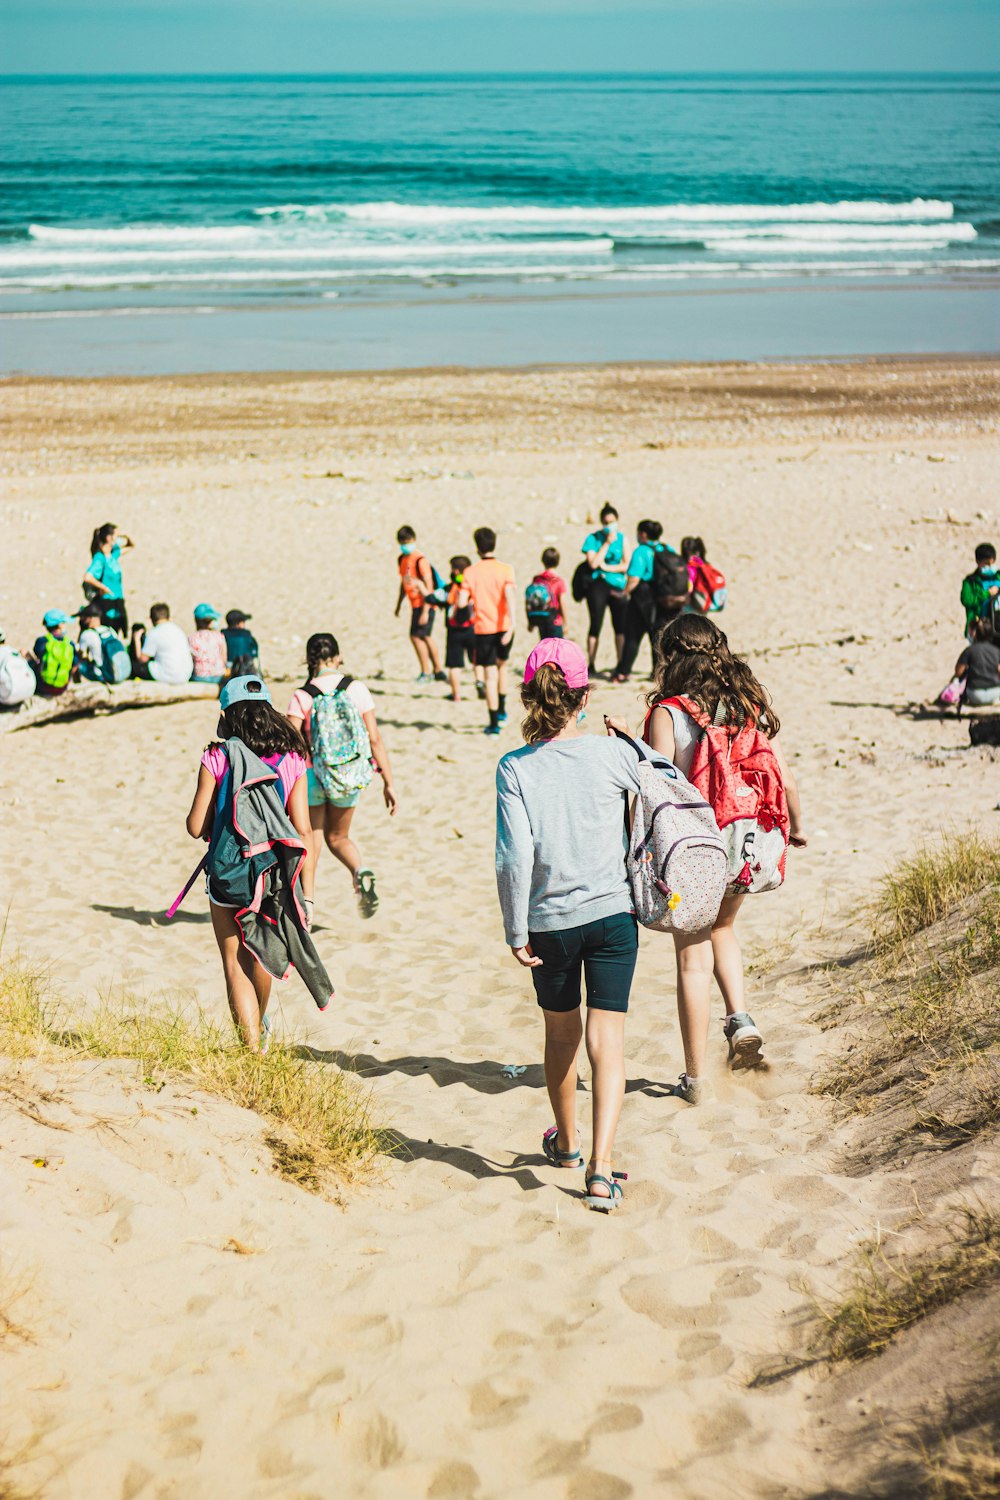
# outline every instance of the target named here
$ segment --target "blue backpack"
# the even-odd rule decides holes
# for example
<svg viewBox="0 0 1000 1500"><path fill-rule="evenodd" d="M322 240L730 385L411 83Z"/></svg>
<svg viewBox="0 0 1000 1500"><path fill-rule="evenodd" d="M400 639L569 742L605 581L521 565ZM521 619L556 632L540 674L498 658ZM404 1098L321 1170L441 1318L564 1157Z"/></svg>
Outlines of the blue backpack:
<svg viewBox="0 0 1000 1500"><path fill-rule="evenodd" d="M110 684L119 684L129 679L132 672L132 664L129 652L120 638L109 629L101 635L102 659L101 677L104 682Z"/></svg>

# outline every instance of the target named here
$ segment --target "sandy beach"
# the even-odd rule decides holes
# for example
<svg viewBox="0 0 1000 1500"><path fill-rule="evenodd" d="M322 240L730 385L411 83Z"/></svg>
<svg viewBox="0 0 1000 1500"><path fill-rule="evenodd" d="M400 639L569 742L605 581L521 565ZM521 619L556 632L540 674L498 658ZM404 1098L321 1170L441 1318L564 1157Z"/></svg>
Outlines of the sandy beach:
<svg viewBox="0 0 1000 1500"><path fill-rule="evenodd" d="M308 1042L370 1087L374 1117L400 1145L336 1191L310 1195L273 1174L261 1119L173 1084L150 1091L127 1063L44 1064L33 1110L0 1093L3 1275L20 1290L14 1319L27 1336L0 1341L0 1449L12 1456L11 1483L52 1500L216 1500L220 1497L524 1500L724 1499L834 1494L850 1468L817 1419L823 1372L806 1369L778 1387L750 1387L755 1372L789 1345L812 1289L831 1290L857 1245L913 1208L906 1163L854 1174L840 1157L852 1127L809 1083L839 1032L820 1029L821 964L852 950L880 875L923 842L968 826L1000 833L996 752L970 748L966 723L914 714L946 682L963 643L958 591L977 542L997 539L1000 384L995 360L874 360L870 362L13 381L0 386L5 425L0 620L9 644L29 646L45 608L76 609L93 526L112 519L138 543L124 564L132 616L164 598L185 627L197 600L250 611L279 708L303 678L305 637L332 628L351 672L369 683L395 766L401 811L392 823L369 792L354 826L383 893L375 921L360 920L345 877L324 857L317 881L317 942L337 985L337 1001L320 1017L297 979L277 989L278 1033ZM498 754L520 743L515 714L499 742L483 738L481 704L446 702L442 685L418 686L404 621L394 621L396 528L407 522L440 568L488 523L523 590L545 545L560 547L566 577L604 500L628 525L655 516L671 541L698 532L730 582L730 605L720 622L772 692L799 783L811 843L790 855L786 887L750 901L742 919L752 1011L766 1038L767 1071L734 1077L714 1022L711 1101L697 1110L663 1093L681 1070L670 940L644 933L627 1032L628 1092L617 1146L629 1191L616 1218L586 1213L574 1182L543 1163L538 1140L550 1122L540 1067L541 1028L528 981L504 946L493 876L494 773ZM0 738L4 952L49 965L53 989L81 1009L122 990L223 1015L219 962L201 894L167 927L161 916L198 857L182 826L215 706L192 702L25 728ZM644 679L596 688L591 713L640 718ZM584 608L573 605L569 633L584 637ZM513 661L523 665L528 635L520 622Z"/></svg>

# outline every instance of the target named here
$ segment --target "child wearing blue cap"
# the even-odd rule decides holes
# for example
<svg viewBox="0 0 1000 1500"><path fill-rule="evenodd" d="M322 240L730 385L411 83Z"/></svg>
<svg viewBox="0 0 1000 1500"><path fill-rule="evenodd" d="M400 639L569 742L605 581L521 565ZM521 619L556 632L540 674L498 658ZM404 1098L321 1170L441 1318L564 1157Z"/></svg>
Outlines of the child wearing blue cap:
<svg viewBox="0 0 1000 1500"><path fill-rule="evenodd" d="M29 663L35 673L38 693L42 696L53 697L61 695L70 683L77 665L77 650L71 639L67 638L65 632L69 617L60 609L47 610L43 617L44 633L36 639Z"/></svg>
<svg viewBox="0 0 1000 1500"><path fill-rule="evenodd" d="M194 610L195 630L188 640L193 660L192 680L219 684L225 680L228 670L228 655L226 639L217 627L220 616L218 610L208 603L199 603Z"/></svg>

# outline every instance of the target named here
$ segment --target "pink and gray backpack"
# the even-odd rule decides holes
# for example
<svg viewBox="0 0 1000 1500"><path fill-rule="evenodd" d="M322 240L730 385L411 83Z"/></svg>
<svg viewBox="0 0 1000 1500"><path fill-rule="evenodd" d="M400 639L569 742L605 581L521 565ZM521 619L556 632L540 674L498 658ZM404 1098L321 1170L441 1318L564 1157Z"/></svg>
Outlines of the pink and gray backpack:
<svg viewBox="0 0 1000 1500"><path fill-rule="evenodd" d="M727 851L729 888L733 891L756 892L778 888L784 879L790 824L786 794L778 762L769 739L753 721L742 726L714 724L696 703L685 697L673 697L653 706L683 710L703 731L695 745L688 779L713 810ZM644 734L648 735L650 709Z"/></svg>
<svg viewBox="0 0 1000 1500"><path fill-rule="evenodd" d="M649 929L695 933L711 927L716 920L727 882L726 850L710 806L673 764L661 756L645 756L641 747L617 729L616 733L636 750L639 760L639 787L629 827L626 813L628 840L627 869L636 917L641 924Z"/></svg>

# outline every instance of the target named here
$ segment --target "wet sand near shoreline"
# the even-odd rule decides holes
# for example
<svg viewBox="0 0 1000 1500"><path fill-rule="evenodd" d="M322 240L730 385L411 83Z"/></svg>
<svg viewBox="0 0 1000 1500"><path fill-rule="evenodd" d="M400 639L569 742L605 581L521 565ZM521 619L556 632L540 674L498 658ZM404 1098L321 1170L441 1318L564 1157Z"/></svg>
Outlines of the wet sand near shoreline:
<svg viewBox="0 0 1000 1500"><path fill-rule="evenodd" d="M701 1500L813 1494L839 1480L836 1453L810 1415L821 1374L807 1370L777 1388L750 1389L752 1373L790 1341L812 1287L834 1286L857 1243L910 1211L905 1173L848 1174L837 1157L848 1129L808 1082L838 1033L819 1030L816 966L851 950L879 875L923 840L969 825L999 830L997 761L969 744L965 723L916 716L910 706L941 689L963 644L958 589L978 541L997 538L1000 381L995 361L936 360L4 382L5 446L0 621L11 644L30 644L45 607L75 608L92 527L111 518L139 544L124 560L132 615L165 597L184 626L197 600L250 610L279 707L301 679L304 637L333 628L352 672L368 681L395 765L401 812L392 824L370 792L355 825L384 897L375 921L361 922L342 873L324 858L317 888L318 941L339 996L320 1018L297 980L277 989L279 1030L302 1037L371 1085L376 1114L405 1147L330 1203L272 1175L259 1119L171 1084L154 1096L122 1065L90 1064L58 1082L68 1102L34 1119L4 1105L4 1265L31 1282L22 1313L33 1338L2 1347L7 1450L25 1449L24 1478L54 1500L104 1496L439 1497L611 1500L656 1495ZM670 940L644 934L627 1035L629 1089L617 1147L628 1195L616 1219L586 1213L573 1178L544 1164L540 1028L527 980L504 948L491 866L496 755L519 743L515 713L500 742L483 739L481 706L412 682L416 665L395 605L395 528L409 522L439 568L489 523L523 590L543 545L558 545L569 578L590 521L608 499L628 524L655 515L671 541L696 531L729 579L731 604L720 622L772 691L801 788L810 846L791 854L785 889L749 902L744 923L750 1007L765 1036L766 1073L731 1076L713 1019L712 1101L696 1111L664 1093L681 1069ZM27 729L0 740L5 948L50 964L53 986L81 1007L121 987L222 1012L219 964L201 895L167 928L160 916L198 857L182 828L201 750L216 728L213 704L191 702ZM646 682L596 688L590 713L639 717ZM582 639L585 613L573 605L569 632Z"/></svg>

